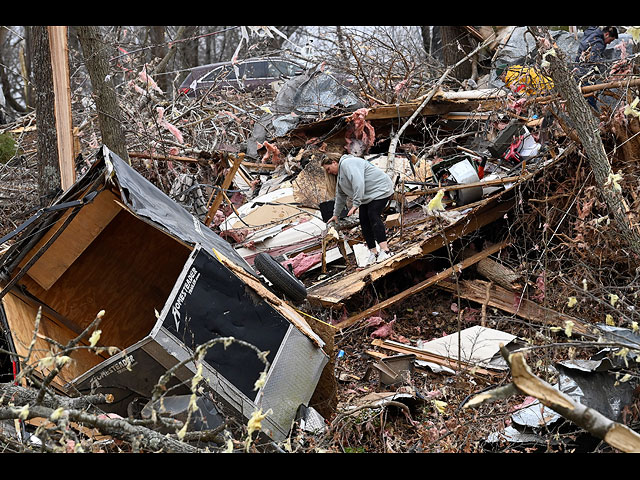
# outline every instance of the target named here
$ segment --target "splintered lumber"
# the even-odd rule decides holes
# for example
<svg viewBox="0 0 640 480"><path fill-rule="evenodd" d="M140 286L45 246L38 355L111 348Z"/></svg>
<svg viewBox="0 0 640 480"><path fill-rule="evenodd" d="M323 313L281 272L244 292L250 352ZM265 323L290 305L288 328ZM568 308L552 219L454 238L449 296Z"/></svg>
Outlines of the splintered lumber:
<svg viewBox="0 0 640 480"><path fill-rule="evenodd" d="M75 162L73 144L73 131L71 107L71 98L67 37L67 26L48 26L53 83L54 106L56 125L58 157L62 190L67 190L75 181Z"/></svg>
<svg viewBox="0 0 640 480"><path fill-rule="evenodd" d="M223 183L208 211L204 222L206 226L210 226L215 214L223 199L226 191L232 183L236 173L243 162L244 157L244 153L241 153L235 158L232 166L223 181Z"/></svg>
<svg viewBox="0 0 640 480"><path fill-rule="evenodd" d="M421 240L405 247L391 258L385 261L340 277L336 280L308 289L308 300L314 305L329 307L338 306L346 299L362 290L368 283L373 282L415 261L455 240L499 219L513 207L515 202L513 198L504 199L500 196L506 192L502 192L494 197L483 201L463 218L459 221L444 228L443 234L436 232Z"/></svg>
<svg viewBox="0 0 640 480"><path fill-rule="evenodd" d="M509 244L510 242L504 241L472 256L455 265L454 265L400 293L380 302L366 310L350 317L335 326L339 329L348 327L359 321L395 304L400 301L425 289L441 281L445 280L456 273L464 269L497 252Z"/></svg>
<svg viewBox="0 0 640 480"><path fill-rule="evenodd" d="M413 346L405 345L380 339L376 339L372 341L372 345L389 350L403 354L414 354L418 360L425 361L447 367L457 372L461 368L467 369L476 374L493 376L502 374L502 372L495 372L477 366L471 363L456 359L454 359L428 352ZM378 356L373 353L372 356Z"/></svg>
<svg viewBox="0 0 640 480"><path fill-rule="evenodd" d="M574 317L542 306L531 300L520 298L520 294L481 280L462 280L456 284L446 281L439 282L437 287L456 293L461 297L474 302L487 305L515 315L526 320L550 326L565 327L567 322L573 322L573 333L580 335L590 335L590 330L585 323Z"/></svg>
<svg viewBox="0 0 640 480"><path fill-rule="evenodd" d="M528 179L528 176L509 176L511 177L506 177L462 184L447 185L435 188L411 191L410 193L416 195L426 195L438 193L441 190L448 192L471 188L480 187L500 186L502 185L511 184L518 181Z"/></svg>

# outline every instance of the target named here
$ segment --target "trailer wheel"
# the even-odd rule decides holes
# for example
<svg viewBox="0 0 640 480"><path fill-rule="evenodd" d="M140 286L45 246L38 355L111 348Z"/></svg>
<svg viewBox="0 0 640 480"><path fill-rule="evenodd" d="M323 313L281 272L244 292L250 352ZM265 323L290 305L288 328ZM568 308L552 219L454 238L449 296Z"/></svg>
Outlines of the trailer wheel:
<svg viewBox="0 0 640 480"><path fill-rule="evenodd" d="M294 276L284 267L277 261L267 253L261 252L255 258L254 265L258 271L272 283L275 288L291 300L296 303L303 301L307 295L306 288L302 282Z"/></svg>

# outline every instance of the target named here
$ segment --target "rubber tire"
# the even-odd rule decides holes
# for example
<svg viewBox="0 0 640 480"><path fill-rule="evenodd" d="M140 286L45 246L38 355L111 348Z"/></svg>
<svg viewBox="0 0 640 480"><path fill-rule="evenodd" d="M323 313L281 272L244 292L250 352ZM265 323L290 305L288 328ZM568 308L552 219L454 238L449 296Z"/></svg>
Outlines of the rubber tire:
<svg viewBox="0 0 640 480"><path fill-rule="evenodd" d="M262 252L257 255L254 260L254 265L257 271L273 284L274 288L283 294L292 301L296 303L302 302L307 296L307 292L306 288L302 282L294 276L282 265L267 253Z"/></svg>

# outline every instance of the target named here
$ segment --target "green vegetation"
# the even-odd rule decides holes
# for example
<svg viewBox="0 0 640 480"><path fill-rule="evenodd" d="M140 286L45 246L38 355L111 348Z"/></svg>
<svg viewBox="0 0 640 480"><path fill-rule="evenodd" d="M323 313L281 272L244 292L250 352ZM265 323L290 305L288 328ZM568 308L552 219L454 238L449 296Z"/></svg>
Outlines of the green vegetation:
<svg viewBox="0 0 640 480"><path fill-rule="evenodd" d="M5 164L10 160L18 153L18 149L17 145L15 141L10 134L6 133L4 134L0 134L0 163Z"/></svg>

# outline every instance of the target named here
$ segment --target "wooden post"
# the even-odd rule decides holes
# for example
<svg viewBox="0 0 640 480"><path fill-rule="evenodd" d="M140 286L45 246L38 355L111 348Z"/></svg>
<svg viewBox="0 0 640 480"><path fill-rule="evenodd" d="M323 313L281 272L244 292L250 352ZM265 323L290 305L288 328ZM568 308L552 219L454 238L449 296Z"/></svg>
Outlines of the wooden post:
<svg viewBox="0 0 640 480"><path fill-rule="evenodd" d="M53 82L54 104L61 185L63 190L68 189L75 181L75 172L73 132L71 104L70 79L68 53L67 26L48 26Z"/></svg>
<svg viewBox="0 0 640 480"><path fill-rule="evenodd" d="M233 164L230 170L223 181L220 192L219 190L216 195L214 200L210 207L204 222L206 226L210 226L210 225L221 202L222 202L224 191L228 189L232 182L238 169L242 163L244 157L244 153L240 153L235 159Z"/></svg>

